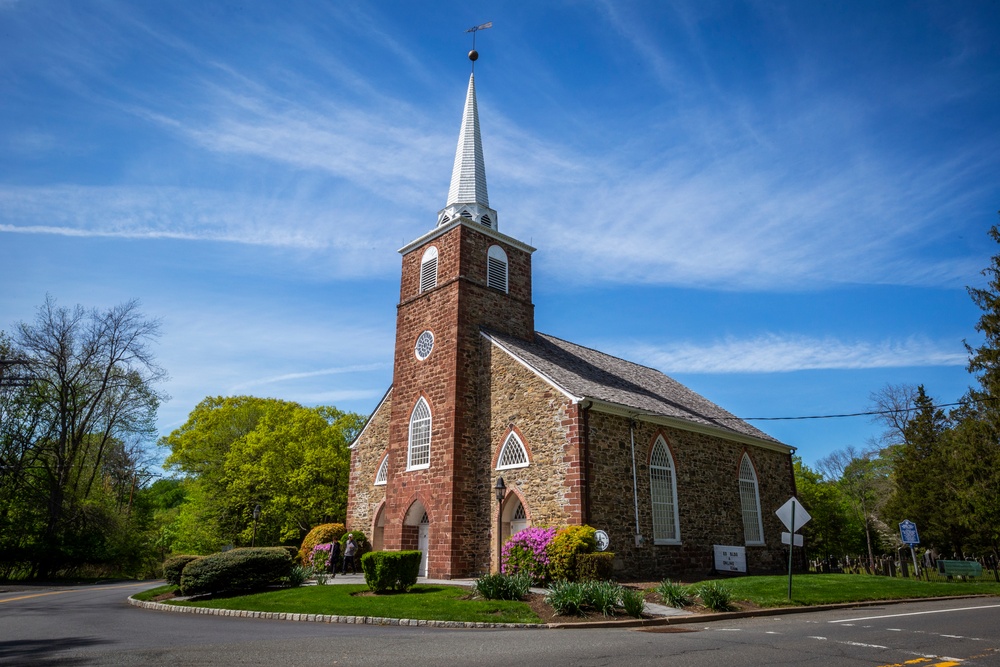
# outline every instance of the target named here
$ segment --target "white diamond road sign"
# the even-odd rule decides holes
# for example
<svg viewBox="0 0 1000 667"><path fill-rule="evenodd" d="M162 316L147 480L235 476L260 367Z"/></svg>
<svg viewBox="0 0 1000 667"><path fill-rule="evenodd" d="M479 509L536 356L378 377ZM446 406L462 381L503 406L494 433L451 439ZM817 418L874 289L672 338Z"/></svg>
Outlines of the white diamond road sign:
<svg viewBox="0 0 1000 667"><path fill-rule="evenodd" d="M810 521L812 517L805 509L797 498L792 497L775 512L778 517L789 531L793 533ZM792 521L792 508L794 505L794 518L795 526L791 525Z"/></svg>

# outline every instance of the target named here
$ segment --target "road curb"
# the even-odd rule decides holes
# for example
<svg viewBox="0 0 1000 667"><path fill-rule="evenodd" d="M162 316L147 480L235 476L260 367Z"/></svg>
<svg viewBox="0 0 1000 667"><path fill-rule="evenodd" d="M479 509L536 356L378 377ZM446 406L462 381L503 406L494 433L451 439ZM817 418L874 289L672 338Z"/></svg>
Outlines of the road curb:
<svg viewBox="0 0 1000 667"><path fill-rule="evenodd" d="M551 629L572 629L631 628L676 625L750 618L815 612L831 610L857 608L917 602L997 597L989 594L971 594L967 595L921 598L865 601L810 606L780 607L741 611L671 616L651 619L635 619L572 623L550 623L546 626Z"/></svg>
<svg viewBox="0 0 1000 667"><path fill-rule="evenodd" d="M305 622L415 627L429 627L453 629L550 629L555 630L578 629L626 629L712 622L757 617L774 616L917 602L995 597L987 594L867 601L810 606L782 607L742 611L671 616L649 619L638 619L538 624L517 624L445 621L388 618L384 617L262 612L173 605L150 601L141 601L130 597L126 600L132 606L159 611L211 615L215 616Z"/></svg>
<svg viewBox="0 0 1000 667"><path fill-rule="evenodd" d="M150 601L141 601L129 596L128 603L133 606L159 611L199 614L216 616L304 622L416 627L429 627L455 629L547 629L546 624L519 624L445 621L414 619L405 619L365 616L353 616L250 611L173 605Z"/></svg>

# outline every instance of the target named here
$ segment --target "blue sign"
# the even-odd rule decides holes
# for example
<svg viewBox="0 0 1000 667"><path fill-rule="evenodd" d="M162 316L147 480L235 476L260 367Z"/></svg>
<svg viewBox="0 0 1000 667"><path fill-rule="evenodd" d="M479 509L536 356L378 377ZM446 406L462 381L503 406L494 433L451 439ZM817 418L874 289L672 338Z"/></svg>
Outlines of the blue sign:
<svg viewBox="0 0 1000 667"><path fill-rule="evenodd" d="M901 540L904 543L912 547L920 543L916 524L909 520L905 520L899 524Z"/></svg>

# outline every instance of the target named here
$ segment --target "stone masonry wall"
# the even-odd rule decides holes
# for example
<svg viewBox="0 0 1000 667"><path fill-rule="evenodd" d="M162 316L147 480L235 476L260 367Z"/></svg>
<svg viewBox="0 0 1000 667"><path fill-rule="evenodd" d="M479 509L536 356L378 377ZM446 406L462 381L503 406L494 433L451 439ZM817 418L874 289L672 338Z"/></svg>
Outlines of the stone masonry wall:
<svg viewBox="0 0 1000 667"><path fill-rule="evenodd" d="M580 523L579 504L574 493L580 486L565 483L574 476L574 465L580 460L578 448L572 436L576 406L562 393L530 371L500 348L490 344L490 381L489 422L490 458L487 465L494 482L497 476L503 476L508 490L507 504L517 494L522 500L530 525L538 527L571 525ZM499 451L512 429L516 431L528 452L530 463L528 467L496 471L495 467ZM491 564L497 564L497 547L496 534L499 508L491 493L487 498L489 506L491 545Z"/></svg>
<svg viewBox="0 0 1000 667"><path fill-rule="evenodd" d="M747 565L749 573L781 570L787 553L780 542L781 522L773 513L794 493L790 454L734 442L717 437L638 421L634 430L639 528L646 541L640 546L635 545L635 505L633 499L631 442L628 418L589 411L589 436L591 499L590 525L608 532L618 568L623 576L653 579L690 573L707 574L714 566L713 545L741 546L745 544L739 488L739 468L743 453L747 451L757 473L765 546L746 546ZM648 460L657 435L662 435L670 448L676 470L681 545L654 545L653 541Z"/></svg>
<svg viewBox="0 0 1000 667"><path fill-rule="evenodd" d="M361 530L371 539L375 514L379 505L385 497L386 486L375 486L374 482L376 473L384 455L388 452L390 418L392 398L390 393L371 417L362 435L354 445L351 454L346 527L350 530ZM390 465L389 474L393 472Z"/></svg>

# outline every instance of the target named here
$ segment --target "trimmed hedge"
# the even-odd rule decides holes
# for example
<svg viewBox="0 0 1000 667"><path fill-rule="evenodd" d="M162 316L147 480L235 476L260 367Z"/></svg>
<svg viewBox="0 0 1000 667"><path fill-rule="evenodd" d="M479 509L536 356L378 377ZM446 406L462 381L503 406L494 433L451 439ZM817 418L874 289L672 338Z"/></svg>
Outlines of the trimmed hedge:
<svg viewBox="0 0 1000 667"><path fill-rule="evenodd" d="M241 548L214 554L189 562L183 571L180 584L183 595L193 595L235 590L250 590L264 587L281 581L289 576L294 562L283 547L262 547L260 548Z"/></svg>
<svg viewBox="0 0 1000 667"><path fill-rule="evenodd" d="M195 560L202 558L202 556L183 554L179 554L169 558L162 564L163 576L167 583L174 586L180 586L182 572L186 565Z"/></svg>
<svg viewBox="0 0 1000 667"><path fill-rule="evenodd" d="M366 553L361 558L361 565L368 588L376 593L383 593L389 590L406 591L416 583L422 556L422 551L375 551Z"/></svg>
<svg viewBox="0 0 1000 667"><path fill-rule="evenodd" d="M296 559L299 564L307 564L308 559L311 555L314 548L317 544L328 543L339 540L346 533L346 527L341 523L329 523L320 525L313 527L303 540Z"/></svg>
<svg viewBox="0 0 1000 667"><path fill-rule="evenodd" d="M610 552L595 552L593 553L581 553L576 555L576 573L579 581L604 581L612 578L613 568L614 553Z"/></svg>

